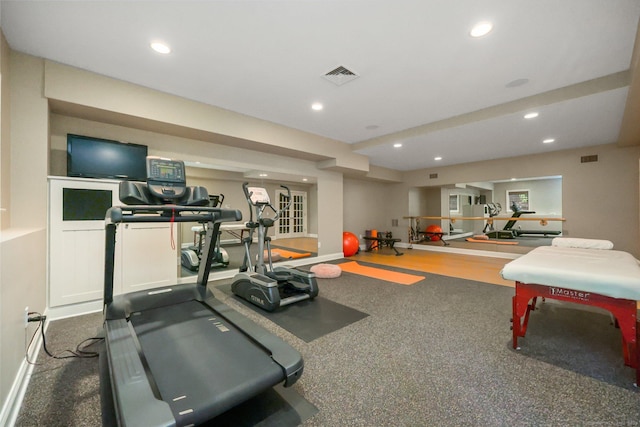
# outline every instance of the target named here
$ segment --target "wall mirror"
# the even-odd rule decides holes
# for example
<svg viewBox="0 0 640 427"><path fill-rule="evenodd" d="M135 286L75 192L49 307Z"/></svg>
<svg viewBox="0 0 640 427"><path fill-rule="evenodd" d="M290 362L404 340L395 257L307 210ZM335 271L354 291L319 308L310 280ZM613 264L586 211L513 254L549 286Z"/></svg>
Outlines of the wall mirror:
<svg viewBox="0 0 640 427"><path fill-rule="evenodd" d="M280 219L267 230L267 236L271 238L273 264L317 256L317 187L314 182L304 181L300 178L282 174L265 173L257 171L236 171L190 165L187 169L188 185L200 185L206 187L213 202L219 207L230 209L239 209L243 216L242 221L222 224L218 238L219 242L212 266L212 275L222 274L230 270L235 271L242 265L246 250L243 240L249 237L249 230L245 225L252 218L256 220L256 208L250 208L242 188L243 182L266 189L273 206L282 212ZM180 277L188 277L197 275L206 230L202 224L180 224L179 234L180 246ZM256 229L249 249L252 265L255 265L258 247L258 233ZM288 186L291 191L291 204L286 208L285 191L281 185ZM273 218L274 212L269 209L264 209L265 217Z"/></svg>
<svg viewBox="0 0 640 427"><path fill-rule="evenodd" d="M562 176L551 176L511 180L513 179L450 184L438 187L422 187L411 189L409 207L411 219L412 244L444 245L442 242L434 242L423 233L429 225L438 225L445 234L444 240L452 247L505 252L523 253L542 245L550 245L553 238L561 235L563 227L562 216ZM536 220L544 217L547 221Z"/></svg>

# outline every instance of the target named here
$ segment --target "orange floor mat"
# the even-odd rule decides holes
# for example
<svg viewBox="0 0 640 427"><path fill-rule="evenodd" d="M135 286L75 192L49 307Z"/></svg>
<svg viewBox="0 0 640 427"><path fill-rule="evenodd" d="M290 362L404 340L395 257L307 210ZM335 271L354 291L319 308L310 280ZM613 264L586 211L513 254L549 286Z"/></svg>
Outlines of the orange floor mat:
<svg viewBox="0 0 640 427"><path fill-rule="evenodd" d="M278 248L273 248L272 250L272 254L280 253L281 258L286 259L294 259L307 257L311 256L311 252L307 252L303 253L290 251Z"/></svg>
<svg viewBox="0 0 640 427"><path fill-rule="evenodd" d="M364 266L359 264L355 261L349 262L338 264L341 268L344 271L369 277L404 285L412 285L424 279L426 277L402 273L379 268Z"/></svg>

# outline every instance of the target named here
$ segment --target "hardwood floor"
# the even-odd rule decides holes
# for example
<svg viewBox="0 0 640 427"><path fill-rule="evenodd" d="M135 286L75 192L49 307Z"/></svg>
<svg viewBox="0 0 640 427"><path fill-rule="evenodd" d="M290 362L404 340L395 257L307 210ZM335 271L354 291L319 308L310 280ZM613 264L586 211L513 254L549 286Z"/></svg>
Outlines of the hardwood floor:
<svg viewBox="0 0 640 427"><path fill-rule="evenodd" d="M406 269L443 275L494 284L513 287L513 282L502 279L499 273L505 264L511 260L507 259L468 255L411 249L401 249L403 256L395 256L395 251L384 246L379 250L371 252L362 251L358 254L348 258L350 260L368 262L382 265L393 266ZM271 245L312 252L317 252L317 238L286 238L272 241Z"/></svg>
<svg viewBox="0 0 640 427"><path fill-rule="evenodd" d="M478 281L504 286L514 287L514 283L503 279L499 274L504 265L510 261L509 259L427 251L422 250L402 249L403 256L396 256L392 249L384 248L377 251L369 252L362 251L348 259L350 260L367 262L442 275Z"/></svg>
<svg viewBox="0 0 640 427"><path fill-rule="evenodd" d="M298 237L296 238L284 238L276 239L271 241L272 246L276 246L293 249L297 250L317 253L317 238L305 237Z"/></svg>

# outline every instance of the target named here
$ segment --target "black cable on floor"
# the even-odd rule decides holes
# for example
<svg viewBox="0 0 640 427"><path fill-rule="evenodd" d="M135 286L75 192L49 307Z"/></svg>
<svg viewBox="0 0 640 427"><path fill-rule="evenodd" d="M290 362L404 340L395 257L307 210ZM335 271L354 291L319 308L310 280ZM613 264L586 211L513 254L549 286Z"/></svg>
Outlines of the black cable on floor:
<svg viewBox="0 0 640 427"><path fill-rule="evenodd" d="M85 339L77 345L75 350L65 350L57 355L52 354L48 349L46 343L46 339L44 329L44 323L47 317L35 312L29 312L28 322L37 321L38 325L29 343L28 349L33 341L33 340L39 329L41 333L43 344L43 348L46 354L50 357L56 359L83 358L93 358L98 357L99 352L95 351L88 351L87 348L105 339L102 337L93 337ZM37 364L28 360L28 357L26 357L28 363L33 364ZM70 353L66 355L62 354Z"/></svg>

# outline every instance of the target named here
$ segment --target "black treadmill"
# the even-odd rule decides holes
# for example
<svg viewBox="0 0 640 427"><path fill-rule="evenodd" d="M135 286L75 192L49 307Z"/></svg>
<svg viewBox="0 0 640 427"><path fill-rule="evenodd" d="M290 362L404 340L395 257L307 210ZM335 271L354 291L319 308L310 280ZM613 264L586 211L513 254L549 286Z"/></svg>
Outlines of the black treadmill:
<svg viewBox="0 0 640 427"><path fill-rule="evenodd" d="M303 361L299 352L277 337L217 300L206 287L221 223L241 220L241 211L209 207L208 192L202 187L186 187L183 162L150 157L147 161L148 183L122 182L120 186L120 200L129 206L112 207L107 211L106 222L104 311L105 351L101 358L101 380L111 392L115 422L122 426L190 426L204 423L279 383L291 387L303 373ZM198 222L208 224L203 254L207 262L201 262L196 283L177 285L113 296L115 240L118 224L134 222Z"/></svg>
<svg viewBox="0 0 640 427"><path fill-rule="evenodd" d="M506 223L502 230L492 231L485 234L490 238L507 239L514 239L521 236L528 235L542 235L546 237L551 235L556 236L561 234L561 231L545 230L523 230L514 228L516 223L521 216L525 214L535 214L535 211L521 210L514 204L512 204L511 208L513 212L511 219Z"/></svg>

